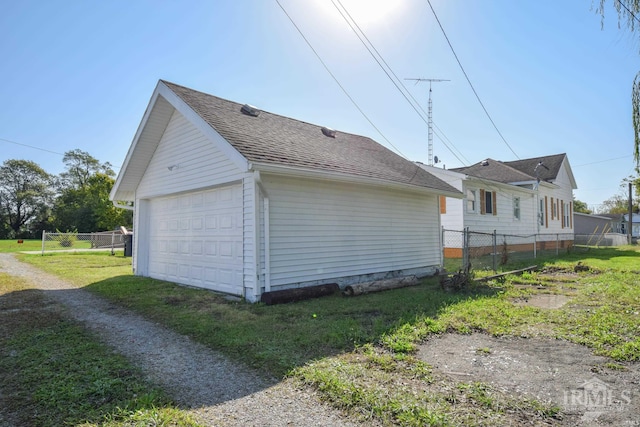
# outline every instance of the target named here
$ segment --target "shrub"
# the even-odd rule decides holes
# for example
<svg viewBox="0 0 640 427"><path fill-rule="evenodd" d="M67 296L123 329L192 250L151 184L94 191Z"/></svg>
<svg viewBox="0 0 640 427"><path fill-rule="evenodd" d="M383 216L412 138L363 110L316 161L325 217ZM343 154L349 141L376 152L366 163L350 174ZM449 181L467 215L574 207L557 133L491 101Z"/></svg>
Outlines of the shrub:
<svg viewBox="0 0 640 427"><path fill-rule="evenodd" d="M62 232L56 229L56 232L60 234L59 235L56 240L57 240L60 246L63 247L67 248L72 247L77 240L77 236L78 232L76 230L72 231Z"/></svg>

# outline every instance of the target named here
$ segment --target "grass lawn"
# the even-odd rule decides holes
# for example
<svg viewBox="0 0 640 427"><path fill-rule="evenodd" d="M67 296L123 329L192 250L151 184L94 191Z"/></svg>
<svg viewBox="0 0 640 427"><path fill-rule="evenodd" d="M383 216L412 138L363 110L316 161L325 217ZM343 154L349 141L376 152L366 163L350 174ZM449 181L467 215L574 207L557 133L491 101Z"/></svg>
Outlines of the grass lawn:
<svg viewBox="0 0 640 427"><path fill-rule="evenodd" d="M0 253L7 253L25 251L37 251L42 249L42 240L38 239L30 240L25 239L22 243L18 243L18 239L11 240L0 240Z"/></svg>
<svg viewBox="0 0 640 427"><path fill-rule="evenodd" d="M444 293L435 280L426 280L420 286L349 298L338 295L291 304L271 306L228 301L222 296L209 291L187 288L156 280L130 276L130 259L106 254L55 254L43 256L20 255L21 259L66 278L98 294L182 333L233 358L279 377L289 375L317 389L322 397L334 405L348 410L357 417L404 425L496 425L513 423L508 414L517 412L526 421L553 422L558 410L534 401L504 395L484 384L446 383L434 376L429 367L412 356L418 344L431 334L449 331L464 333L480 331L496 335L545 336L560 338L586 345L598 353L619 360L640 360L637 313L629 308L640 306L639 266L640 254L637 247L628 246L619 248L591 249L587 252L574 252L546 262L547 266L570 271L578 260L597 271L574 275L569 283L546 280L536 272L476 286L461 294ZM537 292L567 294L573 302L558 310L549 310L513 304L514 300Z"/></svg>
<svg viewBox="0 0 640 427"><path fill-rule="evenodd" d="M30 289L22 280L0 273L0 409L0 425L55 427L65 425L99 425L117 427L144 425L196 426L195 422L183 412L175 408L163 392L143 380L143 375L125 359L100 343L80 325L65 318L59 306L45 300L41 292ZM2 420L3 408L11 413L9 420Z"/></svg>
<svg viewBox="0 0 640 427"><path fill-rule="evenodd" d="M14 239L12 240L0 240L0 253L12 253L24 251L42 251L42 241L41 239ZM78 250L83 249L91 249L91 241L73 241L70 246L65 246L56 241L47 241L45 249L46 251L59 250L67 250L74 249ZM118 249L121 254L123 249ZM18 243L19 240L23 243Z"/></svg>

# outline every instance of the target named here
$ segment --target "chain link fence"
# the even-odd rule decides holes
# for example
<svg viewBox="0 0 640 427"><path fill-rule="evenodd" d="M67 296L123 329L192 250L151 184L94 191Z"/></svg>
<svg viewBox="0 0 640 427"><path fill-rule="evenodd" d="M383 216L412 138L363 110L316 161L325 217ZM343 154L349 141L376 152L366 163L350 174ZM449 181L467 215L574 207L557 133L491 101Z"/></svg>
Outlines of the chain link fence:
<svg viewBox="0 0 640 427"><path fill-rule="evenodd" d="M619 246L628 244L628 237L626 234L616 233L593 233L591 234L575 234L574 243L577 245L593 246L600 247Z"/></svg>
<svg viewBox="0 0 640 427"><path fill-rule="evenodd" d="M48 251L53 251L92 250L110 250L113 254L115 249L124 248L127 241L127 235L120 231L97 232L91 233L84 233L66 232L68 233L55 232L55 233L43 231L42 238L42 254Z"/></svg>
<svg viewBox="0 0 640 427"><path fill-rule="evenodd" d="M574 247L574 233L515 235L492 233L474 232L467 229L460 231L442 229L442 234L444 266L447 271L456 271L464 268L469 262L475 270L483 269L496 271L506 265L535 259L542 256L550 256L557 255Z"/></svg>

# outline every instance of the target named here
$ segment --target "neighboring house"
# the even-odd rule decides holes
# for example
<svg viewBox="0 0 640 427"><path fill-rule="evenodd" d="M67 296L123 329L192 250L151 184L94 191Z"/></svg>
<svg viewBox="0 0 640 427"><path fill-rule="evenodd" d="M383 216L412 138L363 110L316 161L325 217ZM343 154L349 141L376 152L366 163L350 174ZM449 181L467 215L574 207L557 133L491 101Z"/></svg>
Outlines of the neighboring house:
<svg viewBox="0 0 640 427"><path fill-rule="evenodd" d="M610 220L611 228L611 232L623 234L627 234L628 226L628 214L600 214L596 216L608 218ZM632 237L636 238L640 236L640 214L634 212L632 215L633 220L632 233ZM578 233L577 229L575 233Z"/></svg>
<svg viewBox="0 0 640 427"><path fill-rule="evenodd" d="M133 265L135 274L240 295L251 301L257 301L263 292L327 283L347 284L387 277L434 273L442 263L438 196L463 197L456 189L366 137L340 132L259 110L164 81L159 81L118 176L110 197L118 205L135 203Z"/></svg>
<svg viewBox="0 0 640 427"><path fill-rule="evenodd" d="M579 213L574 214L574 228L575 232L574 239L575 244L606 246L615 246L627 244L627 237L620 232L624 229L622 221L623 214L606 214L598 215Z"/></svg>
<svg viewBox="0 0 640 427"><path fill-rule="evenodd" d="M574 212L574 231L576 235L586 235L610 233L615 233L619 232L619 219L617 221L610 216L589 214ZM616 216L621 218L621 214Z"/></svg>
<svg viewBox="0 0 640 427"><path fill-rule="evenodd" d="M625 219L623 214L599 214L598 216L609 218L611 222L612 231L610 232L624 234L626 233L625 228Z"/></svg>
<svg viewBox="0 0 640 427"><path fill-rule="evenodd" d="M544 241L555 241L560 237L562 247L571 244L574 230L573 219L573 191L577 187L566 153L508 162L487 159L468 167L448 170L422 165L423 169L439 177L463 193L464 199L457 199L446 197L441 197L441 222L444 229L451 230L462 230L466 228L474 232L493 233L522 236L538 235L537 240L542 242L539 247L544 248ZM460 250L456 248L450 248L450 255L456 255Z"/></svg>
<svg viewBox="0 0 640 427"><path fill-rule="evenodd" d="M634 239L640 237L640 214L634 213L632 215L632 221L631 234ZM622 234L626 234L628 231L629 214L624 214L622 218Z"/></svg>

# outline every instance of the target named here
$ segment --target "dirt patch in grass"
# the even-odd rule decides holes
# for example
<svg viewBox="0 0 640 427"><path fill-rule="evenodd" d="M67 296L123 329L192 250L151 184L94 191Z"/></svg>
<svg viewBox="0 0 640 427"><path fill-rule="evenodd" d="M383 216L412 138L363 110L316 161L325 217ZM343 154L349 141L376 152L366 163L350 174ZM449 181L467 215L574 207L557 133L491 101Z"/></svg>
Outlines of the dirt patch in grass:
<svg viewBox="0 0 640 427"><path fill-rule="evenodd" d="M640 421L640 363L611 363L611 359L595 355L585 347L560 340L532 338L499 338L481 334L462 335L454 334L446 334L429 339L419 346L418 356L421 360L433 366L434 371L453 379L468 382L484 382L505 393L520 395L562 407L562 425L592 426L597 425L637 425Z"/></svg>
<svg viewBox="0 0 640 427"><path fill-rule="evenodd" d="M523 297L519 297L512 300L513 303L519 306L528 306L541 308L548 309L558 309L564 306L571 298L565 295L553 294L536 294L531 296Z"/></svg>
<svg viewBox="0 0 640 427"><path fill-rule="evenodd" d="M562 281L575 280L584 275L594 275L603 274L600 270L590 267L579 262L571 268L555 266L546 266L538 273L539 277L545 279L558 280Z"/></svg>

